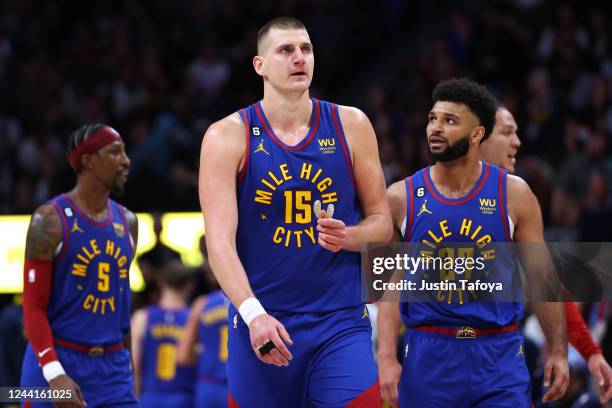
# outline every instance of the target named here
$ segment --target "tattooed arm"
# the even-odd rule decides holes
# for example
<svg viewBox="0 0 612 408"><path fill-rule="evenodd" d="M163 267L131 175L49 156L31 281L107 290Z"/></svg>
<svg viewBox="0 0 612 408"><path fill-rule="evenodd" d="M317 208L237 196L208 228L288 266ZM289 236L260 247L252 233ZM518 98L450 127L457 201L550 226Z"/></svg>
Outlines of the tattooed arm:
<svg viewBox="0 0 612 408"><path fill-rule="evenodd" d="M47 310L52 288L52 264L55 253L62 240L62 225L58 214L52 205L43 205L34 212L27 232L24 268L24 297L23 304L25 329L42 368L44 376L47 380L51 389L68 390L76 397L72 406L86 406L79 387L71 378L67 376L57 356L53 342L53 336L48 319Z"/></svg>

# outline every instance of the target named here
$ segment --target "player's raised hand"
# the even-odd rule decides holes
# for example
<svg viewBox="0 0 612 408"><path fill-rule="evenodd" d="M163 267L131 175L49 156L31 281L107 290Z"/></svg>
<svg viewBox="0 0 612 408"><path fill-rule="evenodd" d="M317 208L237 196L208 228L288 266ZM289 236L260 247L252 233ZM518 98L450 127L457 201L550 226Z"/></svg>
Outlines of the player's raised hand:
<svg viewBox="0 0 612 408"><path fill-rule="evenodd" d="M283 325L279 321L269 314L262 314L251 321L249 327L250 339L253 350L259 359L268 364L279 366L288 366L289 362L292 358L292 355L285 344L292 345L293 342ZM270 341L273 345L267 345Z"/></svg>
<svg viewBox="0 0 612 408"><path fill-rule="evenodd" d="M342 250L346 241L346 226L344 222L340 220L332 218L325 209L318 212L318 221L317 225L318 237L318 244L329 251L336 252Z"/></svg>
<svg viewBox="0 0 612 408"><path fill-rule="evenodd" d="M58 408L82 408L87 406L79 386L67 375L63 374L48 382L51 390L59 390L65 396L69 398L69 400L65 399L58 399L54 401L54 406Z"/></svg>
<svg viewBox="0 0 612 408"><path fill-rule="evenodd" d="M596 383L599 390L599 398L601 403L604 404L612 398L612 369L601 353L597 353L590 356L588 362L588 368Z"/></svg>
<svg viewBox="0 0 612 408"><path fill-rule="evenodd" d="M391 357L379 358L378 364L379 378L382 399L388 403L392 407L398 407L398 390L402 367L395 356Z"/></svg>
<svg viewBox="0 0 612 408"><path fill-rule="evenodd" d="M551 387L543 397L544 402L556 400L562 397L565 393L569 384L570 379L567 358L559 355L552 355L546 362L544 370L544 387Z"/></svg>

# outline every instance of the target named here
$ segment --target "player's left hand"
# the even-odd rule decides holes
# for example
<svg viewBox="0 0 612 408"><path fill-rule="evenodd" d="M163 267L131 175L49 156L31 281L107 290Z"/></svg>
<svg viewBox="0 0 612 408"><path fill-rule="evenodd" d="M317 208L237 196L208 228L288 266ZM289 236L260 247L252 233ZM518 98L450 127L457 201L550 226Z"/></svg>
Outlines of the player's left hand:
<svg viewBox="0 0 612 408"><path fill-rule="evenodd" d="M544 387L551 387L543 397L543 402L556 400L562 397L565 393L568 387L570 378L568 362L566 357L559 355L551 355L547 361L544 370Z"/></svg>
<svg viewBox="0 0 612 408"><path fill-rule="evenodd" d="M612 398L612 369L601 353L590 355L588 362L588 369L598 385L599 391L599 398L601 403L604 404Z"/></svg>
<svg viewBox="0 0 612 408"><path fill-rule="evenodd" d="M346 241L346 226L344 222L338 219L330 218L325 210L320 210L317 226L318 236L318 244L329 251L336 252L342 250Z"/></svg>

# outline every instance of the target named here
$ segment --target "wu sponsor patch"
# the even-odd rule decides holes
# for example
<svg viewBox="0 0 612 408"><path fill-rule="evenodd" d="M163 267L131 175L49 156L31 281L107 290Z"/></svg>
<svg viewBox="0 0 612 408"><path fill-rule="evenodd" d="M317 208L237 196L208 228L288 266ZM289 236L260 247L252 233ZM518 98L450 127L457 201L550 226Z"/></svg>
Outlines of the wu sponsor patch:
<svg viewBox="0 0 612 408"><path fill-rule="evenodd" d="M482 214L491 215L495 213L497 209L496 208L496 199L488 198L479 198L479 203L480 207L479 208Z"/></svg>
<svg viewBox="0 0 612 408"><path fill-rule="evenodd" d="M333 138L320 138L319 140L318 138L319 149L322 154L331 154L335 153L336 149L336 140Z"/></svg>

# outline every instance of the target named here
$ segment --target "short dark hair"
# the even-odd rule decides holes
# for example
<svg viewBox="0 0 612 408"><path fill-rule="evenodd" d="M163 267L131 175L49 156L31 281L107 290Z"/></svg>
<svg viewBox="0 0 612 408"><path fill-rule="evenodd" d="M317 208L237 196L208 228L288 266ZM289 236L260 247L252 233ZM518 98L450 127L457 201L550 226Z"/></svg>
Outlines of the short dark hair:
<svg viewBox="0 0 612 408"><path fill-rule="evenodd" d="M90 124L81 126L70 134L68 142L67 151L68 156L83 142L90 136L95 133L100 129L104 127L108 127L108 125L100 123ZM80 163L75 170L78 173L80 173L81 169Z"/></svg>
<svg viewBox="0 0 612 408"><path fill-rule="evenodd" d="M478 118L481 124L485 129L484 137L481 139L481 143L488 138L495 124L495 117L498 104L497 100L488 91L485 86L479 84L466 78L456 79L455 78L448 80L439 82L434 89L432 93L433 104L439 101L447 101L465 104Z"/></svg>
<svg viewBox="0 0 612 408"><path fill-rule="evenodd" d="M268 22L258 31L257 40L257 51L260 55L261 48L261 44L263 40L267 35L272 28L285 29L306 29L305 25L297 19L292 17L280 17L272 20Z"/></svg>
<svg viewBox="0 0 612 408"><path fill-rule="evenodd" d="M195 277L194 271L186 267L183 264L179 259L172 259L163 264L160 270L159 278L161 282L173 289L178 290L184 289L187 284L194 281Z"/></svg>

